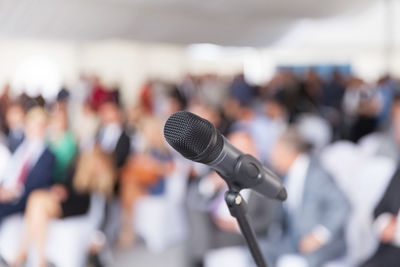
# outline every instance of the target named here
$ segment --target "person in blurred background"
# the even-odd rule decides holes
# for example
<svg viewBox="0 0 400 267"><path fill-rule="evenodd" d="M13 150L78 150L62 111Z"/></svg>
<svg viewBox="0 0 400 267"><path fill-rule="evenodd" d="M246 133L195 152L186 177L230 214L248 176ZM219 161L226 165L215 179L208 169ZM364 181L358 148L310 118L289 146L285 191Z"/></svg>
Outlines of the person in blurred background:
<svg viewBox="0 0 400 267"><path fill-rule="evenodd" d="M91 105L92 108L97 111L104 102L109 100L110 98L110 93L102 82L99 76L95 75L91 77L91 85L92 87L88 96L88 100Z"/></svg>
<svg viewBox="0 0 400 267"><path fill-rule="evenodd" d="M15 102L17 103L11 103L8 107L6 113L6 119L8 130L8 146L11 153L14 153L18 147L24 140L24 127L25 111L21 103Z"/></svg>
<svg viewBox="0 0 400 267"><path fill-rule="evenodd" d="M115 162L117 168L121 168L125 163L130 151L130 139L124 127L123 123L123 119L122 115L121 110L116 101L112 100L108 100L99 105L99 112L98 112L101 123L97 141L103 150L113 155Z"/></svg>
<svg viewBox="0 0 400 267"><path fill-rule="evenodd" d="M400 143L400 124L394 115L392 129L386 129L390 117L387 112L393 104L393 114L400 114L398 101L393 99L397 81L384 76L377 85L333 72L331 81L326 80L326 73L315 66L310 72L289 67L279 69L272 79L260 89L247 83L245 75L234 76L211 74L190 75L175 83L152 77L145 83L134 105L128 107L130 115L127 126L119 97L119 89L113 91L97 78L89 79L84 77L76 88L63 87L54 102L39 96L31 96L25 93L10 101L8 94L1 96L0 116L9 124L3 130L12 155L0 146L0 220L9 214L22 211L31 188L40 188L30 197L26 217L28 226L16 263L24 261L27 247L33 245L38 248L42 264L46 264L43 254L46 234L51 233L47 226L50 219L76 216L87 213L92 192L100 192L108 196L104 224L96 236L103 241L90 247L90 251L101 255L95 264L113 265L111 250L115 243L121 248L132 248L136 240L135 234L141 235L149 251L168 249L169 241L156 248L147 239L140 226L144 222L153 238L159 241L157 227L147 221L156 217L162 227L171 227L162 221L162 213L153 205L146 206L146 201L159 200L170 210L179 209L182 213L182 233L189 226L188 244L183 241L185 234L176 238L188 249L190 265L199 266L215 252L229 250L230 246L243 244L237 225L227 211L223 197L226 187L226 183L206 166L189 162L165 144L162 134L162 125L166 118L176 111L187 109L210 121L239 148L256 156L282 173L289 193L289 201L278 208L278 214L271 214L275 206L251 193L243 192L248 202L251 223L259 236L265 236L267 231L273 247L264 250L282 267L289 253L299 255L311 266L317 266L344 253L346 248L343 235L348 209L347 203L335 184L314 158L332 141L330 130L325 125L334 127L334 140L349 139L356 141L365 153L375 152L397 160L400 154L395 142ZM377 234L382 240L376 255L367 264L381 262L383 255L396 263L398 250L396 230L398 208L395 196L397 185L396 174L375 215L377 224L382 225ZM52 107L47 136L47 150L45 141L29 141L36 131L29 123L25 125L25 111L39 103L46 107ZM378 130L386 130L366 149L363 143L372 136L362 137L368 134L376 135ZM1 231L8 228L4 219L0 229L0 249L6 242ZM295 122L302 137L295 133L283 133ZM176 212L167 211L168 222L175 223ZM28 168L29 176L21 179L27 186L15 186L25 174ZM94 164L103 170L105 176L99 176ZM142 245L139 239L134 252L146 253L137 248ZM46 123L36 122L37 128L45 127ZM174 235L173 231L168 231L165 240ZM275 236L281 227L284 236ZM332 167L340 171L344 170L340 165ZM308 142L315 145L310 153ZM71 121L67 122L66 106ZM335 110L333 118L327 110ZM354 170L352 177L358 175L360 171ZM298 262L289 266L301 267ZM10 98L15 93L10 87ZM276 219L278 227L270 222ZM101 203L98 213L103 214ZM114 175L107 175L111 168ZM106 177L114 177L112 183ZM354 209L348 216L355 215Z"/></svg>
<svg viewBox="0 0 400 267"><path fill-rule="evenodd" d="M34 107L27 113L25 121L25 141L20 145L11 158L5 174L0 179L0 222L7 216L16 213L24 211L29 195L36 189L49 187L53 183L53 179L55 164L55 158L53 154L46 145L45 137L47 124L47 114L41 107Z"/></svg>
<svg viewBox="0 0 400 267"><path fill-rule="evenodd" d="M299 105L300 101L299 101L301 86L301 77L299 77L292 71L287 70L283 71L282 70L277 72L267 84L262 88L261 93L264 97L270 97L271 95L280 94L281 102L288 112L288 118L289 122L294 122L301 111Z"/></svg>
<svg viewBox="0 0 400 267"><path fill-rule="evenodd" d="M93 146L96 140L96 134L99 128L99 119L97 114L92 108L90 104L85 101L82 106L81 106L71 114L76 114L71 121L71 127L75 137L76 137L80 149L83 150L87 149Z"/></svg>
<svg viewBox="0 0 400 267"><path fill-rule="evenodd" d="M72 133L68 129L68 123L66 107L56 106L50 117L49 128L49 134L48 138L50 150L52 151L56 158L56 163L54 176L55 182L62 183L65 181L66 172L77 153L77 144L75 138Z"/></svg>
<svg viewBox="0 0 400 267"><path fill-rule="evenodd" d="M365 267L379 267L377 266L393 267L398 266L400 259L400 254L399 221L400 202L399 200L398 193L400 189L400 169L398 169L393 176L391 181L383 197L374 211L375 226L380 242L379 246L374 255L363 264L360 266Z"/></svg>
<svg viewBox="0 0 400 267"><path fill-rule="evenodd" d="M115 175L113 163L111 157L105 153L98 147L95 147L91 150L81 155L75 164L65 172L65 179L62 184L55 184L49 190L45 189L39 189L34 191L29 198L25 214L25 218L26 224L19 252L14 261L10 263L10 266L20 266L26 261L28 248L35 248L37 255L35 266L43 267L48 266L45 253L46 245L46 241L49 221L55 218L64 218L86 214L89 208L91 194L97 193L107 197L111 196L115 179Z"/></svg>
<svg viewBox="0 0 400 267"><path fill-rule="evenodd" d="M400 259L400 222L399 218L400 210L400 200L399 196L400 184L400 167L398 166L396 171L386 189L379 203L373 213L375 230L380 242L379 246L375 254L362 265L362 267L376 267L381 266L394 267L399 265ZM400 141L400 98L397 96L394 100L392 111L392 134L394 135L394 139L397 144L397 153L399 153Z"/></svg>
<svg viewBox="0 0 400 267"><path fill-rule="evenodd" d="M362 137L376 131L378 124L378 116L382 109L383 102L378 91L370 85L369 85L362 80L354 77L349 84L349 86L346 90L343 100L343 106L345 114L345 118L347 123L347 138L354 142L358 142Z"/></svg>
<svg viewBox="0 0 400 267"><path fill-rule="evenodd" d="M269 148L268 142L268 138L265 137L268 132L268 120L263 116L259 116L253 108L251 102L246 102L234 97L230 97L224 104L224 112L233 122L230 129L232 131L242 130L248 132L252 137L257 144L259 144L260 149L259 153L263 160L265 160L267 156L267 151Z"/></svg>
<svg viewBox="0 0 400 267"><path fill-rule="evenodd" d="M126 163L131 150L131 140L126 129L121 107L119 105L119 100L118 95L113 92L106 92L106 94L102 96L102 102L97 103L100 126L95 143L99 145L102 149L112 157L113 161L113 165L116 172L116 179L112 198L109 198L105 207L105 213L99 234L103 238L107 241L100 247L100 246L92 250L94 255L91 258L91 262L96 266L105 266L105 255L109 252L112 245L118 238L119 229L118 231L119 219L115 219L119 217L118 208L121 192L121 173Z"/></svg>
<svg viewBox="0 0 400 267"><path fill-rule="evenodd" d="M240 74L239 74L234 77L232 82L229 87L230 94L241 103L249 103L253 100L256 95L256 88L252 86L246 81L246 76L242 73Z"/></svg>
<svg viewBox="0 0 400 267"><path fill-rule="evenodd" d="M268 122L268 131L264 133L264 140L265 138L264 144L267 146L264 148L266 155L266 164L269 160L269 155L268 155L273 144L281 134L285 130L288 125L288 111L284 104L284 100L283 97L282 92L277 92L273 95L265 98L263 104L263 114Z"/></svg>
<svg viewBox="0 0 400 267"><path fill-rule="evenodd" d="M164 116L167 115L169 116L178 111L186 109L188 103L186 102L188 101L185 97L183 93L176 86L169 91L167 95L166 104L165 104L167 108L165 114L159 114Z"/></svg>
<svg viewBox="0 0 400 267"><path fill-rule="evenodd" d="M192 102L189 108L189 111L209 121L222 133L227 133L229 130L222 124L224 123L220 113L215 107L206 104L201 102Z"/></svg>
<svg viewBox="0 0 400 267"><path fill-rule="evenodd" d="M394 98L397 98L396 93L399 89L399 87L396 80L389 75L385 75L379 79L376 86L376 90L378 91L381 104L381 108L378 114L378 128L386 130L389 126L390 128L391 111L393 103Z"/></svg>
<svg viewBox="0 0 400 267"><path fill-rule="evenodd" d="M324 106L332 107L333 108L338 112L341 108L342 101L345 91L346 80L345 77L339 70L335 69L332 73L332 77L330 79L329 83L325 86L323 87L322 102Z"/></svg>
<svg viewBox="0 0 400 267"><path fill-rule="evenodd" d="M135 241L135 234L132 225L133 215L135 204L139 198L145 195L160 195L164 193L165 189L165 177L174 170L172 156L167 147L162 133L160 121L154 117L146 117L141 119L139 126L139 133L142 135L140 140L144 144L141 148L127 163L122 172L120 192L120 199L122 207L120 233L118 243L121 248L126 248L132 246Z"/></svg>
<svg viewBox="0 0 400 267"><path fill-rule="evenodd" d="M299 92L298 104L299 111L302 113L314 113L319 114L321 111L322 98L323 90L323 85L321 80L317 73L314 69L309 69L302 84L301 88Z"/></svg>
<svg viewBox="0 0 400 267"><path fill-rule="evenodd" d="M213 74L207 74L201 76L197 81L197 93L194 97L195 100L199 101L208 105L215 106L220 106L228 95L228 91L234 91L237 97L242 98L249 99L253 97L256 90L244 80L244 75L242 74L235 77L233 82L228 87L226 84L229 80L228 81L223 77Z"/></svg>
<svg viewBox="0 0 400 267"><path fill-rule="evenodd" d="M283 227L281 236L271 236L264 245L263 250L269 260L280 266L301 266L318 267L329 261L344 255L346 251L346 244L344 238L344 226L347 220L349 205L344 195L335 184L326 171L322 169L318 163L307 154L309 147L297 130L291 127L284 132L275 144L271 152L270 163L275 170L284 176L284 183L289 197L278 210L280 220L279 224ZM296 258L296 264L287 262L294 257Z"/></svg>

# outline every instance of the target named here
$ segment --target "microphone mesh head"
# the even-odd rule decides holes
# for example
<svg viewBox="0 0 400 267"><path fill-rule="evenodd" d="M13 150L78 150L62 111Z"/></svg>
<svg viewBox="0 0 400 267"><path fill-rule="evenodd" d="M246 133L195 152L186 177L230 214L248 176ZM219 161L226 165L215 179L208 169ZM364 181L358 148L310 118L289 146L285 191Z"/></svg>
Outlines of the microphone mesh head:
<svg viewBox="0 0 400 267"><path fill-rule="evenodd" d="M210 122L192 113L185 111L178 111L169 117L164 127L164 135L167 141L171 146L185 157L191 160L203 163L208 163L216 159L222 150L223 146L223 140L222 136Z"/></svg>

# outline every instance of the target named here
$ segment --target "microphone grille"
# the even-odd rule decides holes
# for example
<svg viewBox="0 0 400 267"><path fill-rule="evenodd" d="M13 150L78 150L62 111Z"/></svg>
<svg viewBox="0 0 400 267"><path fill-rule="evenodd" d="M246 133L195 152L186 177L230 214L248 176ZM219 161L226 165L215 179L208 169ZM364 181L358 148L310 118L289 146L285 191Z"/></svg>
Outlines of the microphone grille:
<svg viewBox="0 0 400 267"><path fill-rule="evenodd" d="M204 163L210 162L216 158L222 150L223 144L223 140L221 136L210 122L192 113L185 111L178 111L169 117L164 127L164 135L167 141L171 146L185 157L192 160ZM215 141L215 145L211 143Z"/></svg>

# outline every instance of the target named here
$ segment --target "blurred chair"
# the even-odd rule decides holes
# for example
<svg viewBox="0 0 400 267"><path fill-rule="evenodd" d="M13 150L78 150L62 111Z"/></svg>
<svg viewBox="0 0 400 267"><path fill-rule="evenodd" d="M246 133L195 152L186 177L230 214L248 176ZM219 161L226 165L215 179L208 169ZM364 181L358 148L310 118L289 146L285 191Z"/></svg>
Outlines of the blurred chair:
<svg viewBox="0 0 400 267"><path fill-rule="evenodd" d="M134 216L134 222L136 233L143 238L149 251L156 253L160 253L174 243L185 240L187 228L184 211L184 202L186 195L187 179L190 165L183 159L175 157L175 171L165 178L166 182L166 189L164 194L156 196L149 195L141 198L136 204Z"/></svg>
<svg viewBox="0 0 400 267"><path fill-rule="evenodd" d="M93 195L91 199L91 203L89 211L86 215L68 218L63 220L58 219L51 222L48 236L47 255L49 261L59 267L85 267L89 244L96 231L100 226L104 213L105 199L98 195ZM10 261L15 257L19 247L22 234L23 224L23 218L22 214L17 214L5 219L0 228L0 254L6 261ZM27 266L34 266L35 256L29 251Z"/></svg>
<svg viewBox="0 0 400 267"><path fill-rule="evenodd" d="M247 247L238 246L240 247L228 247L209 251L205 257L204 262L204 267L219 267L223 266L236 267L249 267L250 257L249 252L247 252Z"/></svg>
<svg viewBox="0 0 400 267"><path fill-rule="evenodd" d="M302 257L295 254L287 254L289 255L285 255L278 259L276 266L277 267L287 267L291 266L302 267L308 267L308 263Z"/></svg>
<svg viewBox="0 0 400 267"><path fill-rule="evenodd" d="M358 144L359 144L364 153L371 155L376 155L385 156L391 158L396 161L400 160L399 159L398 146L395 140L394 135L392 131L383 132L373 133L366 136L359 140Z"/></svg>

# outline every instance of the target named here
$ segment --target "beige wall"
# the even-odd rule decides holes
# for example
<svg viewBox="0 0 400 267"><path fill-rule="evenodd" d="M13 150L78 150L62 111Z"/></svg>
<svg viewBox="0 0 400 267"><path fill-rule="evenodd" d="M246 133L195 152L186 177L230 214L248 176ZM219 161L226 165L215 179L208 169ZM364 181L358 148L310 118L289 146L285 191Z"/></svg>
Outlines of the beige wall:
<svg viewBox="0 0 400 267"><path fill-rule="evenodd" d="M178 81L188 72L199 74L204 73L216 73L224 75L232 75L241 71L243 67L242 56L237 54L225 53L212 60L199 58L194 58L187 53L186 47L163 44L149 44L115 40L83 43L60 41L9 40L11 41L0 41L0 88L10 81L14 86L15 74L21 66L34 57L45 57L53 62L63 81L66 85L73 86L77 80L80 72L99 75L107 85L119 85L122 89L123 101L127 103L134 101L136 93L145 80L151 78L157 78L172 82Z"/></svg>
<svg viewBox="0 0 400 267"><path fill-rule="evenodd" d="M368 80L374 80L384 73L386 64L384 56L381 49L371 47L337 48L284 48L276 47L261 49L239 48L219 48L217 54L196 56L192 50L185 47L165 44L150 44L116 40L81 43L64 41L8 40L1 40L0 45L0 86L2 87L6 82L13 81L16 72L25 61L34 56L44 56L53 62L63 82L72 86L76 81L80 72L83 71L89 74L99 74L108 85L118 84L122 87L123 102L132 103L138 90L143 82L149 78L159 78L170 81L177 81L187 72L199 74L210 72L226 75L232 75L243 70L249 72L255 82L262 82L268 79L273 73L276 65L281 64L336 63L351 63L356 74ZM400 76L400 55L393 56L392 63L394 73Z"/></svg>

